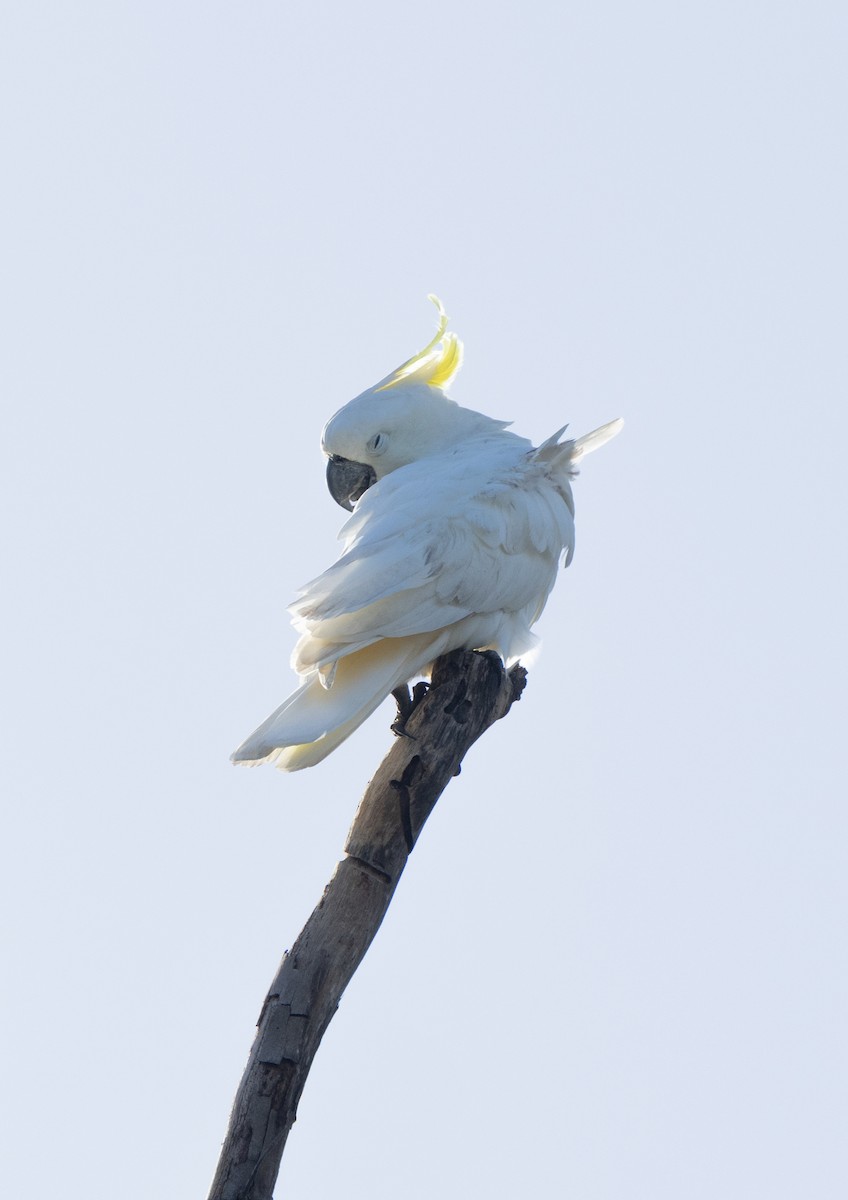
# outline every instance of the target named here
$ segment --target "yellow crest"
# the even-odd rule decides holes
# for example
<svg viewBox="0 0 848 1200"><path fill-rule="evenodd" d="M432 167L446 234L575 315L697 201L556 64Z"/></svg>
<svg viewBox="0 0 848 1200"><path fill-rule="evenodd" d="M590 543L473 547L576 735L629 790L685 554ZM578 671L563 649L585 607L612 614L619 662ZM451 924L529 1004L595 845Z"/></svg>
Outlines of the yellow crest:
<svg viewBox="0 0 848 1200"><path fill-rule="evenodd" d="M406 382L425 383L433 387L446 388L457 373L462 363L463 351L462 344L454 333L447 331L448 317L440 300L432 294L427 297L436 307L439 314L439 325L435 335L425 348L395 370L385 383L374 390L378 392Z"/></svg>

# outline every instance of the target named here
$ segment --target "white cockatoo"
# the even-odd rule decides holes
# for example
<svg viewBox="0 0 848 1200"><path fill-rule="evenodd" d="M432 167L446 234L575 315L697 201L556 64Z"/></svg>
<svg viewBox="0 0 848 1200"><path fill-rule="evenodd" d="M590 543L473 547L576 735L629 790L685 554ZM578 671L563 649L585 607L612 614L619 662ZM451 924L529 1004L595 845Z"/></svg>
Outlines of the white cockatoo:
<svg viewBox="0 0 848 1200"><path fill-rule="evenodd" d="M436 657L455 649L491 649L512 663L537 641L532 631L553 587L561 558L567 567L574 548L574 508L571 485L580 457L611 439L623 425L618 419L577 440L559 441L565 426L538 447L507 429L508 424L456 404L444 392L461 365L462 348L438 299L431 297L439 312L439 330L424 350L339 410L322 430L322 449L328 458L327 479L332 496L353 514L342 528L343 553L329 569L304 587L291 609L299 635L291 665L302 678L301 686L232 754L235 763L273 762L282 769L297 770L318 763L348 737L394 689L426 673Z"/></svg>

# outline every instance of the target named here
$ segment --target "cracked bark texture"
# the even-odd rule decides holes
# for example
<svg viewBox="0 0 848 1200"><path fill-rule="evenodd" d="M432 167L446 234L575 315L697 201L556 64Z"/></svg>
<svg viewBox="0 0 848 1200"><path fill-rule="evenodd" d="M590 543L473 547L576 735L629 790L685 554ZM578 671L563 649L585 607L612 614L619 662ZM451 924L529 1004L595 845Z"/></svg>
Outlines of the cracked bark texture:
<svg viewBox="0 0 848 1200"><path fill-rule="evenodd" d="M264 1002L249 1059L235 1099L209 1200L271 1200L286 1141L311 1063L343 993L382 922L408 858L427 819L469 748L493 722L505 715L523 690L527 673L518 665L507 674L496 655L458 650L439 659L433 667L431 688L406 721L406 736L398 737L364 794L346 841L345 854L292 949L286 953Z"/></svg>

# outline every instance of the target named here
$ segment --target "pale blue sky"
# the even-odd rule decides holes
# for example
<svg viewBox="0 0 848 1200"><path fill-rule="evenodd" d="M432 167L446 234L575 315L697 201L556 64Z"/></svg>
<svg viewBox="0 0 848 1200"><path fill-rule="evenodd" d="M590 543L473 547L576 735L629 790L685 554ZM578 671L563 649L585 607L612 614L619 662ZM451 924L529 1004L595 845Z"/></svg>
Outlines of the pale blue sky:
<svg viewBox="0 0 848 1200"><path fill-rule="evenodd" d="M487 3L115 3L21 4L2 18L0 88L3 117L2 352L6 679L4 887L11 919L5 1184L9 1195L171 1200L205 1195L265 989L332 872L360 793L390 740L388 707L323 765L296 776L230 768L228 753L291 689L286 601L334 557L341 513L327 496L317 438L328 415L424 345L434 325L427 292L441 295L467 353L452 395L540 441L567 420L577 435L621 414L625 433L588 462L576 484L578 549L539 626L544 645L521 704L473 750L420 841L387 920L328 1032L303 1098L277 1194L376 1200L560 1198L579 1200L842 1200L846 1192L845 752L846 136L846 7L836 3Z"/></svg>

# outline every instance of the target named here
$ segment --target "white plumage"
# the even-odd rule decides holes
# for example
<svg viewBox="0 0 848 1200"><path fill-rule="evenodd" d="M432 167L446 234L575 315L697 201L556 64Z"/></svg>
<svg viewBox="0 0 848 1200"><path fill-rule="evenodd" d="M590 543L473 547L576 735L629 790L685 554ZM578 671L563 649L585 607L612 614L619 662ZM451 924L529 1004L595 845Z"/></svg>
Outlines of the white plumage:
<svg viewBox="0 0 848 1200"><path fill-rule="evenodd" d="M561 557L567 566L574 549L574 508L570 481L581 456L617 434L623 422L614 421L579 440L560 442L562 428L538 448L507 429L506 424L454 404L443 390L460 366L461 348L440 305L437 337L421 353L339 411L326 426L322 437L332 493L347 507L347 483L360 471L353 514L340 532L345 549L335 564L305 587L291 609L300 636L291 661L304 683L234 752L233 762L252 764L269 761L293 771L319 762L362 723L394 688L425 673L436 657L453 649L494 649L509 663L527 651L536 640L531 630L553 588Z"/></svg>

